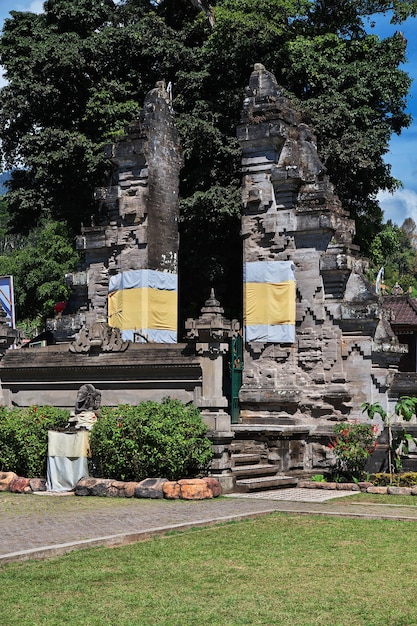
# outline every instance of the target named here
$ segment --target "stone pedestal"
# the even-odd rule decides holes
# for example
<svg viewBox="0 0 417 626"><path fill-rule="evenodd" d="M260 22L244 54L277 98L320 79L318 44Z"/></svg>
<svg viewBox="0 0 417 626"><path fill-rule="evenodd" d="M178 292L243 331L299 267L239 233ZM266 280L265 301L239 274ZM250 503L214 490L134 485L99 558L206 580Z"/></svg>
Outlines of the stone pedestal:
<svg viewBox="0 0 417 626"><path fill-rule="evenodd" d="M238 332L239 326L236 320L230 321L223 317L224 310L216 299L212 289L210 297L206 302L201 315L197 320L188 319L185 325L188 339L195 342L195 351L199 358L202 370L202 396L196 400L196 405L201 411L202 417L208 428L208 435L213 444L214 456L211 466L211 474L220 482L224 493L233 491L234 483L230 468L230 444L234 437L231 427L231 418L227 410L228 402L223 393L223 356L229 351L229 345L223 340L231 337Z"/></svg>

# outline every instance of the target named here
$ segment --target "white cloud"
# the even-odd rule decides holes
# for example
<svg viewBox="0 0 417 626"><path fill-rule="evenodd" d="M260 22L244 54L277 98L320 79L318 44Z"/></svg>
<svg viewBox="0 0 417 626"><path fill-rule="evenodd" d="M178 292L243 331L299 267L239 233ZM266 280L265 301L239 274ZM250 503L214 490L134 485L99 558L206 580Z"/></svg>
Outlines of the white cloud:
<svg viewBox="0 0 417 626"><path fill-rule="evenodd" d="M2 67L0 64L0 88L6 85L7 83L3 75L4 71L3 65Z"/></svg>
<svg viewBox="0 0 417 626"><path fill-rule="evenodd" d="M390 219L395 223L401 226L406 218L411 217L417 224L417 192L411 189L401 189L392 194L388 192L380 192L377 197L384 212L384 216L386 221Z"/></svg>
<svg viewBox="0 0 417 626"><path fill-rule="evenodd" d="M43 12L43 10L44 0L33 0L30 4L27 10L30 12L38 14Z"/></svg>

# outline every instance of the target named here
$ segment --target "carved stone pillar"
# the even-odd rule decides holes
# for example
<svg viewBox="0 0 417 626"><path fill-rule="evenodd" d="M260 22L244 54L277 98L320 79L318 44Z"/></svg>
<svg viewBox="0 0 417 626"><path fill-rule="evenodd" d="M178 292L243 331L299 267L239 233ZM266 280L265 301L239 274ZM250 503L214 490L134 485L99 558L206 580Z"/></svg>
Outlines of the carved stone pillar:
<svg viewBox="0 0 417 626"><path fill-rule="evenodd" d="M197 320L189 318L185 324L188 340L195 343L195 350L200 359L203 374L202 389L202 396L197 400L196 405L201 411L202 417L208 428L208 435L213 444L214 456L211 466L211 473L221 482L224 492L232 491L234 486L230 468L230 443L234 437L234 433L231 428L231 417L227 411L228 401L223 392L223 356L229 351L229 346L226 340L235 335L239 329L239 324L236 320L230 321L223 316L224 311L212 290L210 296L201 311L201 315Z"/></svg>

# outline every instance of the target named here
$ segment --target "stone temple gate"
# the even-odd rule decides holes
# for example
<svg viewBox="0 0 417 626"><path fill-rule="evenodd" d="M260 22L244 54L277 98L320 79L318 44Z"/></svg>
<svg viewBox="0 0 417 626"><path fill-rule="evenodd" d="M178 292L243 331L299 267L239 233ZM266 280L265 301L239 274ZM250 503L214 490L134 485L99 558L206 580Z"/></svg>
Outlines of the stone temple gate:
<svg viewBox="0 0 417 626"><path fill-rule="evenodd" d="M278 485L324 469L329 463L328 437L336 421L363 418L360 406L363 401L378 401L386 407L395 401L396 366L405 350L396 339L373 288L366 280L367 263L352 242L356 226L341 205L318 154L314 134L279 87L274 76L258 63L250 77L237 134L242 152L242 221L244 281L243 325L226 320L213 292L205 304L200 319L186 321L187 342L177 343L178 182L181 163L180 148L170 98L162 81L147 96L141 116L130 125L126 137L106 149L114 168L110 186L95 191L100 208L96 222L83 228L76 245L85 254L85 267L71 278L74 294L70 309L48 324L57 344L37 350L17 350L6 352L0 364L4 401L15 404L48 403L71 406L78 383L90 382L101 388L104 404L132 403L172 395L199 405L209 428L215 454L211 472L229 489L249 490ZM229 339L243 331L244 363L237 423L232 424L221 378L223 355L227 353Z"/></svg>

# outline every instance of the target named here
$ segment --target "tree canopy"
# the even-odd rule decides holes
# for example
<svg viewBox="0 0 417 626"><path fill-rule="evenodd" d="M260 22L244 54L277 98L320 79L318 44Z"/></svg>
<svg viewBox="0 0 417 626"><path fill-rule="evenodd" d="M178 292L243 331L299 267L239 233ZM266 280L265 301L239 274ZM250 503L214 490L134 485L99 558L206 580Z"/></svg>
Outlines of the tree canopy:
<svg viewBox="0 0 417 626"><path fill-rule="evenodd" d="M71 289L64 282L65 274L74 271L78 258L68 234L67 225L57 222L49 222L36 228L25 238L21 238L13 248L0 256L0 275L13 275L14 279L16 315L19 320L43 318L51 314L55 303L68 298Z"/></svg>
<svg viewBox="0 0 417 626"><path fill-rule="evenodd" d="M384 282L387 288L391 288L398 283L405 293L410 291L415 298L417 294L417 266L416 243L416 225L412 218L407 218L404 222L401 227L394 224L389 220L375 237L370 247L370 257L373 264L373 269L370 277L375 278L378 271L382 266L384 269Z"/></svg>
<svg viewBox="0 0 417 626"><path fill-rule="evenodd" d="M382 214L375 196L380 189L394 190L398 184L383 159L392 133L399 133L411 122L405 111L410 79L400 66L406 59L406 43L400 33L383 40L367 31L374 13L391 11L395 23L417 13L417 1L267 0L217 0L210 3L200 0L48 0L41 15L14 11L5 23L0 43L0 59L9 82L0 92L1 155L5 167L14 169L7 196L11 231L27 234L45 220L65 221L73 235L94 212L93 187L105 184L110 168L103 156L103 145L121 133L142 104L146 93L162 78L173 82L174 105L184 153L184 166L181 176L181 244L180 271L182 290L188 301L182 307L184 316L198 312L213 284L228 314L240 316L240 155L235 135L246 84L255 61L265 65L306 113L319 138L319 151L343 204L358 221L358 241L366 252L382 224Z"/></svg>

